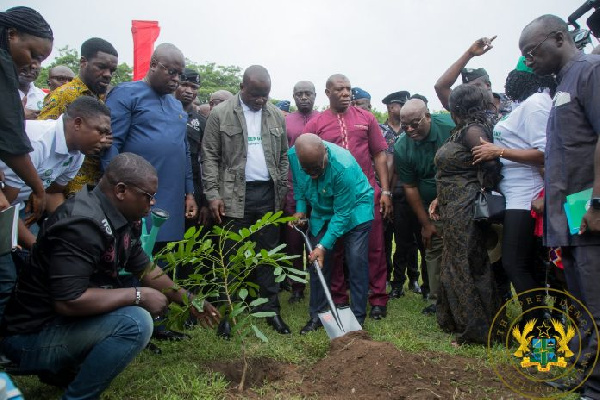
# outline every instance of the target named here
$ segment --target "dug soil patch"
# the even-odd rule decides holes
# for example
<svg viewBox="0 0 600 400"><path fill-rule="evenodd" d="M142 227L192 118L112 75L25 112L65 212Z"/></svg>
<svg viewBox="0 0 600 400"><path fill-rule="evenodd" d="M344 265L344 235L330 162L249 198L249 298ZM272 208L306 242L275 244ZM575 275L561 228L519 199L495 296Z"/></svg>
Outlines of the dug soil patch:
<svg viewBox="0 0 600 400"><path fill-rule="evenodd" d="M332 341L329 353L326 357L310 367L306 367L283 363L264 358L250 360L245 387L249 388L240 396L246 398L292 398L339 399L413 399L417 400L442 399L519 399L522 398L505 387L495 374L480 361L463 357L431 352L412 353L400 351L390 343L372 341L365 331L349 333ZM231 399L241 395L235 390L241 376L242 360L213 363L208 366L213 371L222 373L231 383Z"/></svg>

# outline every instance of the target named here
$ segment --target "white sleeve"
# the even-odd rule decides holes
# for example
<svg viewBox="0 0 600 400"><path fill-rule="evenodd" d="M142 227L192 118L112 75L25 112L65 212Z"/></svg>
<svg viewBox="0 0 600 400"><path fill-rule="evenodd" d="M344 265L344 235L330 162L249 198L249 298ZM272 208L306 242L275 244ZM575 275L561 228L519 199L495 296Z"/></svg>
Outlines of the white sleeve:
<svg viewBox="0 0 600 400"><path fill-rule="evenodd" d="M66 169L54 180L59 185L64 186L74 178L78 172L82 164L84 159L84 155L80 153L79 155L73 157L73 159L67 169Z"/></svg>
<svg viewBox="0 0 600 400"><path fill-rule="evenodd" d="M546 129L549 117L550 109L540 108L539 102L535 108L531 107L533 111L522 114L525 119L524 126L523 124L524 131L523 133L524 137L532 147L542 152L545 152L546 142Z"/></svg>
<svg viewBox="0 0 600 400"><path fill-rule="evenodd" d="M31 145L33 149L33 151L29 153L32 163L35 169L39 175L39 171L43 158L44 147L42 142L31 141ZM21 189L26 185L22 179L10 168L6 168L4 171L5 177L5 181L8 186Z"/></svg>

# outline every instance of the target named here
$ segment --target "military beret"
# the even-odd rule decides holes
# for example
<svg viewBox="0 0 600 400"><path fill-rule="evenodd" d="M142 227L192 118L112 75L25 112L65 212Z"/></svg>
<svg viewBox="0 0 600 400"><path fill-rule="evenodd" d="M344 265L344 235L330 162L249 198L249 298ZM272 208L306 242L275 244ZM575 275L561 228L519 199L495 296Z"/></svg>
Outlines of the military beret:
<svg viewBox="0 0 600 400"><path fill-rule="evenodd" d="M276 107L283 111L288 112L290 111L290 101L286 100L281 100L283 101L279 101L276 105Z"/></svg>
<svg viewBox="0 0 600 400"><path fill-rule="evenodd" d="M368 99L370 100L371 99L371 95L367 92L359 87L356 87L351 89L352 95L352 100Z"/></svg>
<svg viewBox="0 0 600 400"><path fill-rule="evenodd" d="M382 101L382 103L387 105L393 103L398 103L403 105L410 97L410 93L407 91L399 91L387 95Z"/></svg>
<svg viewBox="0 0 600 400"><path fill-rule="evenodd" d="M200 85L200 76L197 71L193 70L194 69L185 68L183 73L184 77L182 77L181 81L184 82L189 82L194 83L198 85Z"/></svg>
<svg viewBox="0 0 600 400"><path fill-rule="evenodd" d="M471 82L476 79L484 76L488 76L488 75L487 71L483 68L463 68L461 71L462 81L463 83L467 83Z"/></svg>

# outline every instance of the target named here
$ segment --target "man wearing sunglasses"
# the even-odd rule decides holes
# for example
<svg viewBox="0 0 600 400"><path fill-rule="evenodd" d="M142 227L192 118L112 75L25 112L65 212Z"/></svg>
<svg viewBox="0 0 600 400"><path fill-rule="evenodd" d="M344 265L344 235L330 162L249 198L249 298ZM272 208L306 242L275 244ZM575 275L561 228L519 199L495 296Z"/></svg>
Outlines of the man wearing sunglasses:
<svg viewBox="0 0 600 400"><path fill-rule="evenodd" d="M172 280L149 261L141 246L140 236L141 232L140 219L147 215L154 204L153 195L159 189L156 171L146 160L131 153L124 153L117 156L108 166L99 184L92 190L87 187L62 204L45 223L38 241L33 249L32 261L26 273L20 275L15 293L8 305L2 329L1 351L25 374L38 374L43 381L67 387L63 398L98 398L111 382L147 345L153 330L153 317L163 314L169 302L184 303L185 299L192 300L193 296L182 288L176 289ZM208 302L204 302L201 312L192 307L191 311L203 326L211 326L219 319L219 312ZM141 283L136 287L125 285L117 271L122 268L137 276Z"/></svg>
<svg viewBox="0 0 600 400"><path fill-rule="evenodd" d="M594 321L580 321L600 327L600 296L598 291L600 250L600 161L600 142L598 138L600 131L600 55L587 55L577 49L564 21L553 15L543 15L524 27L519 40L519 47L527 65L538 75L556 75L558 83L546 130L547 140L545 155L545 217L544 244L549 247L561 247L563 264L569 292L583 303L593 316ZM575 369L581 372L579 379L561 382L553 381L547 382L552 386L571 391L582 384L582 378L590 374L583 384L583 399L600 399L600 364L592 362L598 349L598 338L595 329L589 330L572 343L581 345L581 355L575 363ZM579 234L571 235L568 228L567 218L563 206L567 195L580 192L592 187L592 193L587 211L581 222Z"/></svg>
<svg viewBox="0 0 600 400"><path fill-rule="evenodd" d="M398 138L394 147L394 161L399 180L404 183L404 188L406 199L415 214L421 226L421 235L425 248L425 257L429 282L431 304L422 311L426 314L434 313L436 296L439 285L439 268L443 244L442 239L441 224L431 219L427 211L431 202L437 197L434 158L437 151L444 143L455 126L449 114L431 114L425 102L415 98L406 102L400 111L400 127L404 133Z"/></svg>
<svg viewBox="0 0 600 400"><path fill-rule="evenodd" d="M59 65L54 67L49 70L47 83L51 92L68 82L70 82L74 79L75 75L73 71L69 67L65 65Z"/></svg>

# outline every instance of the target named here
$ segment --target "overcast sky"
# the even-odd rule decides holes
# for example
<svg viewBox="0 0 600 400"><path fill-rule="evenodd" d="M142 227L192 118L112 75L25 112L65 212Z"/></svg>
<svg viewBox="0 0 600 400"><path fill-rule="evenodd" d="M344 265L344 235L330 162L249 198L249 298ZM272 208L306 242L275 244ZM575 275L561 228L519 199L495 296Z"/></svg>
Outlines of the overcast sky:
<svg viewBox="0 0 600 400"><path fill-rule="evenodd" d="M112 43L119 52L119 61L133 65L132 51L131 20L157 20L162 28L157 43L170 42L179 47L187 58L199 63L212 62L223 65L235 65L245 68L253 64L261 64L269 70L272 80L271 97L291 100L293 85L300 80L311 80L317 88L317 106L328 104L324 91L325 80L335 72L347 75L353 86L359 86L371 93L373 106L384 112L381 99L391 92L402 90L423 94L430 99L431 110L441 109L432 86L438 78L478 37L497 35L493 49L482 57L472 60L469 67L485 67L491 76L494 91L503 91L506 74L515 67L519 55L518 38L523 27L536 17L550 12L566 19L584 0L362 0L304 0L298 1L250 0L118 0L43 0L3 1L2 9L18 5L27 5L39 11L53 27L55 38L55 50L66 45L79 49L82 42L93 36L101 37ZM56 51L45 61L46 66L56 55Z"/></svg>

